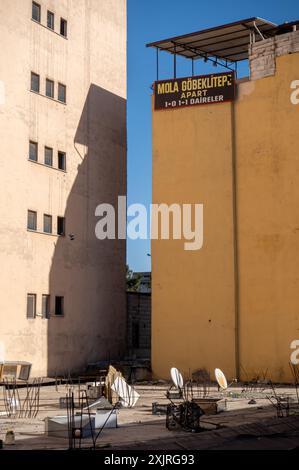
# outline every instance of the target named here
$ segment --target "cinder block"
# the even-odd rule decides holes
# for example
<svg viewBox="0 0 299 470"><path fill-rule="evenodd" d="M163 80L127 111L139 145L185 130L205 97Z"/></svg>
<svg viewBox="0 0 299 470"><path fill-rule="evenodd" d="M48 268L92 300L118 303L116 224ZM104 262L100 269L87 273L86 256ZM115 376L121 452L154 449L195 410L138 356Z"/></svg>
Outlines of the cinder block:
<svg viewBox="0 0 299 470"><path fill-rule="evenodd" d="M101 429L104 425L104 428L117 428L117 414L116 410L111 411L107 410L97 410L95 415L95 428L97 429Z"/></svg>
<svg viewBox="0 0 299 470"><path fill-rule="evenodd" d="M51 418L49 417L45 419L45 433L49 436L59 437L64 438L69 438L68 421L67 416L57 416ZM86 415L82 415L82 421L80 415L74 417L74 428L79 429L82 427L82 438L90 437L94 431L95 427L95 417Z"/></svg>

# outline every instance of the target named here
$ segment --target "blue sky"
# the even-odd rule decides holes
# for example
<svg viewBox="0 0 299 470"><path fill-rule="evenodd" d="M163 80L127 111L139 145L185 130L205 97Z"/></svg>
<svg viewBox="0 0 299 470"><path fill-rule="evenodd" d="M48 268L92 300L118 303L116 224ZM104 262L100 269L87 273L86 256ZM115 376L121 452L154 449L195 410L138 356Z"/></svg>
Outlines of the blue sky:
<svg viewBox="0 0 299 470"><path fill-rule="evenodd" d="M149 206L151 202L151 108L151 84L156 80L156 55L153 49L144 47L146 43L219 25L255 16L263 18L278 24L299 19L299 0L251 0L247 2L227 0L223 1L219 0L208 1L200 0L127 0L128 4L128 204L139 203ZM151 260L149 256L150 250L150 240L128 240L127 247L127 259L131 269L138 271L145 271L150 270ZM161 53L161 78L168 78L172 76L172 62L170 54ZM181 58L178 62L178 76L187 76L191 74L190 62ZM200 60L195 64L195 74L211 73L211 69ZM247 67L242 66L239 71L244 75Z"/></svg>

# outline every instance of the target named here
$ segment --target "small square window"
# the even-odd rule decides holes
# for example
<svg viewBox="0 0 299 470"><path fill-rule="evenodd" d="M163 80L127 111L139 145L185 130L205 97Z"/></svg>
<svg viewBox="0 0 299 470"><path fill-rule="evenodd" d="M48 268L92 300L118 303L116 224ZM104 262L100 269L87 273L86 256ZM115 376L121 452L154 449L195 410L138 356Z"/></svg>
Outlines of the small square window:
<svg viewBox="0 0 299 470"><path fill-rule="evenodd" d="M63 316L64 314L64 297L58 296L56 296L55 299L55 315L58 316Z"/></svg>
<svg viewBox="0 0 299 470"><path fill-rule="evenodd" d="M43 228L44 233L52 234L52 216L44 214L44 230Z"/></svg>
<svg viewBox="0 0 299 470"><path fill-rule="evenodd" d="M34 211L28 210L27 221L27 226L28 230L31 230L36 231L37 229L37 213Z"/></svg>
<svg viewBox="0 0 299 470"><path fill-rule="evenodd" d="M64 103L66 103L66 86L60 83L58 85L58 100Z"/></svg>
<svg viewBox="0 0 299 470"><path fill-rule="evenodd" d="M60 33L62 36L67 37L67 21L65 19L61 18L60 23Z"/></svg>
<svg viewBox="0 0 299 470"><path fill-rule="evenodd" d="M34 319L36 316L36 294L27 294L27 313L26 315L28 319Z"/></svg>
<svg viewBox="0 0 299 470"><path fill-rule="evenodd" d="M31 90L35 92L39 93L40 89L40 76L38 74L31 72Z"/></svg>
<svg viewBox="0 0 299 470"><path fill-rule="evenodd" d="M37 162L38 160L38 144L36 142L30 141L29 146L29 160Z"/></svg>
<svg viewBox="0 0 299 470"><path fill-rule="evenodd" d="M54 98L54 82L52 80L46 79L46 96L52 98Z"/></svg>
<svg viewBox="0 0 299 470"><path fill-rule="evenodd" d="M47 11L47 27L50 29L54 30L54 13L50 11Z"/></svg>
<svg viewBox="0 0 299 470"><path fill-rule="evenodd" d="M66 153L64 152L58 151L58 169L66 171Z"/></svg>
<svg viewBox="0 0 299 470"><path fill-rule="evenodd" d="M53 166L53 149L48 147L45 147L44 161L45 165L49 166Z"/></svg>
<svg viewBox="0 0 299 470"><path fill-rule="evenodd" d="M65 218L63 217L57 217L57 234L60 236L65 236Z"/></svg>
<svg viewBox="0 0 299 470"><path fill-rule="evenodd" d="M50 316L50 295L42 295L42 318L44 319L48 319Z"/></svg>
<svg viewBox="0 0 299 470"><path fill-rule="evenodd" d="M32 19L36 21L40 22L41 16L41 8L39 4L35 2L32 2Z"/></svg>

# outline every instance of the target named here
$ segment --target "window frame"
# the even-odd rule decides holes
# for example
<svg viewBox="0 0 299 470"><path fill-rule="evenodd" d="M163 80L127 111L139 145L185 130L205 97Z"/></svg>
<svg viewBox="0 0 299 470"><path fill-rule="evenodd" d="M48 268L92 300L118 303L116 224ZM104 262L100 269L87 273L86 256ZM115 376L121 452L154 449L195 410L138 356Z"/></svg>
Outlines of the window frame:
<svg viewBox="0 0 299 470"><path fill-rule="evenodd" d="M66 85L60 82L58 82L58 91L57 100L62 103L66 104L66 93L67 89ZM61 100L59 96L60 94L60 88L64 89L64 100Z"/></svg>
<svg viewBox="0 0 299 470"><path fill-rule="evenodd" d="M63 317L65 314L65 303L64 296L55 296L55 313L54 313L56 317ZM59 298L61 303L60 302L61 313L57 313L57 302Z"/></svg>
<svg viewBox="0 0 299 470"><path fill-rule="evenodd" d="M65 217L61 216L57 216L57 235L61 237L63 237L65 236L66 226L66 222ZM60 221L63 221L63 231L60 231L59 229Z"/></svg>
<svg viewBox="0 0 299 470"><path fill-rule="evenodd" d="M62 171L66 171L66 152L65 152L58 150L57 157L57 168ZM64 159L64 166L62 169L59 164L60 159L59 155L63 155Z"/></svg>
<svg viewBox="0 0 299 470"><path fill-rule="evenodd" d="M54 80L47 78L46 77L45 92L45 96L51 99L54 99L55 97L55 84ZM47 85L50 84L51 86L51 94L48 94L48 92Z"/></svg>
<svg viewBox="0 0 299 470"><path fill-rule="evenodd" d="M49 235L53 234L53 219L52 215L48 214L43 214L43 233L45 234L49 234ZM46 225L45 223L47 217L50 221L50 231L46 231L45 229Z"/></svg>
<svg viewBox="0 0 299 470"><path fill-rule="evenodd" d="M65 38L69 37L68 36L68 24L67 20L61 17L60 20L60 35L64 37ZM62 31L63 29L63 33Z"/></svg>
<svg viewBox="0 0 299 470"><path fill-rule="evenodd" d="M35 232L37 231L37 211L36 211L29 209L27 211L27 230ZM29 214L34 214L35 216L35 228L33 228L29 227Z"/></svg>
<svg viewBox="0 0 299 470"><path fill-rule="evenodd" d="M47 10L47 28L53 31L55 31L55 15L51 10ZM52 20L52 26L49 26L49 16Z"/></svg>
<svg viewBox="0 0 299 470"><path fill-rule="evenodd" d="M49 319L50 317L50 302L51 296L48 294L42 294L42 305L41 314L43 319ZM44 303L44 299L46 299L46 312L44 309L45 304Z"/></svg>
<svg viewBox="0 0 299 470"><path fill-rule="evenodd" d="M31 91L39 94L40 92L40 75L32 71L31 72L31 76L30 87ZM36 90L32 87L33 81L32 82L33 76L38 77L38 90Z"/></svg>
<svg viewBox="0 0 299 470"><path fill-rule="evenodd" d="M36 310L37 300L37 295L32 293L27 293L27 297L26 314L26 318L30 320L32 320L36 318L37 314ZM33 315L31 316L28 315L28 306L29 308L28 302L29 298L33 298L34 302L33 305Z"/></svg>
<svg viewBox="0 0 299 470"><path fill-rule="evenodd" d="M44 149L44 165L49 167L53 167L53 154L54 156L53 148L49 147L50 146L45 146ZM51 164L47 163L46 160L46 154L47 150L50 150L51 152Z"/></svg>
<svg viewBox="0 0 299 470"><path fill-rule="evenodd" d="M31 19L36 22L41 23L41 5L38 3L34 1L32 1L32 10ZM33 14L34 8L35 7L37 7L38 11L38 19L34 18Z"/></svg>
<svg viewBox="0 0 299 470"><path fill-rule="evenodd" d="M38 142L32 141L34 140L29 140L29 160L34 162L38 162ZM31 147L32 145L35 146L36 152L36 159L32 159L31 156Z"/></svg>

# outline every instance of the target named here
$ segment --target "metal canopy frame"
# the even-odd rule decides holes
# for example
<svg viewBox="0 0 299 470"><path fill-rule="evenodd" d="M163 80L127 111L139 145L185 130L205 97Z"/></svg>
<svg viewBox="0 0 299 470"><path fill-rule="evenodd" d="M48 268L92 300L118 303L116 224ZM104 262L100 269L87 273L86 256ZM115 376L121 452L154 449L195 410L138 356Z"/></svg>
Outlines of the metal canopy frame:
<svg viewBox="0 0 299 470"><path fill-rule="evenodd" d="M237 73L237 65L239 61L248 59L248 49L249 45L257 41L266 39L275 35L280 26L258 17L250 18L188 34L146 44L150 47L156 48L157 72L157 80L159 80L159 51L167 52L173 55L173 69L174 79L177 75L177 55L181 56L191 60L192 64L192 77L194 74L194 60L203 59L205 62L210 61L216 66L218 65Z"/></svg>

